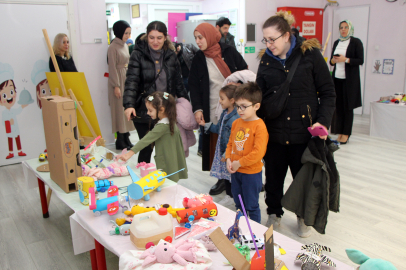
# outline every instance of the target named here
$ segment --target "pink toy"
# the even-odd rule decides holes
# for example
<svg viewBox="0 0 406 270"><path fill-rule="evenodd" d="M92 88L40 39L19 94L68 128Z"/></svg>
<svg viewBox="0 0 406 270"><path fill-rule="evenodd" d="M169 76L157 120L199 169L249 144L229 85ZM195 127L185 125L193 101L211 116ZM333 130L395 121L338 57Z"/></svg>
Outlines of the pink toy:
<svg viewBox="0 0 406 270"><path fill-rule="evenodd" d="M151 163L141 162L136 165L136 168L140 168L140 170L141 178L146 176L147 175L151 172L152 172L156 171L156 167L155 164Z"/></svg>
<svg viewBox="0 0 406 270"><path fill-rule="evenodd" d="M91 168L88 166L84 164L82 164L82 175L84 176L88 176L93 178L96 180L100 180L109 178L113 176L125 176L129 175L129 173L126 167L127 166L122 166L116 163L111 163L108 167L104 168Z"/></svg>
<svg viewBox="0 0 406 270"><path fill-rule="evenodd" d="M167 264L175 262L183 266L187 266L187 261L197 263L196 253L198 250L194 241L184 240L173 244L163 241L159 243L156 247L152 247L142 253L140 258L145 259L142 265L144 267L148 266L153 263L158 263Z"/></svg>
<svg viewBox="0 0 406 270"><path fill-rule="evenodd" d="M185 197L183 200L183 206L186 208L193 208L195 207L213 203L213 199L211 196L203 194L199 194L201 195L198 195L193 198L189 198Z"/></svg>

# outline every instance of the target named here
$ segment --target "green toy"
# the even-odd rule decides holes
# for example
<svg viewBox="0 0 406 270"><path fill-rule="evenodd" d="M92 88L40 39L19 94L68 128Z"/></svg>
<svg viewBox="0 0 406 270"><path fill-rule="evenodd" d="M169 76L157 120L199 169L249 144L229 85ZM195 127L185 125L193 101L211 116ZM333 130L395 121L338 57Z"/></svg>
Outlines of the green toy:
<svg viewBox="0 0 406 270"><path fill-rule="evenodd" d="M346 252L349 259L353 262L360 265L357 269L362 270L397 270L397 269L391 262L380 259L372 259L367 256L361 252L357 250L353 249L346 249Z"/></svg>

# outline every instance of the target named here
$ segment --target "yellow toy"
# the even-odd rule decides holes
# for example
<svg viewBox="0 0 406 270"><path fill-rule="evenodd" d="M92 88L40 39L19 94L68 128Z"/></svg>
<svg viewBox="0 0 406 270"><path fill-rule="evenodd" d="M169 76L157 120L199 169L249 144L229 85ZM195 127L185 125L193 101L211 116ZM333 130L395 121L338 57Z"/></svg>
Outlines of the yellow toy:
<svg viewBox="0 0 406 270"><path fill-rule="evenodd" d="M80 200L83 205L89 205L89 188L91 187L95 187L95 183L93 178L91 177L83 176L77 178L78 192Z"/></svg>
<svg viewBox="0 0 406 270"><path fill-rule="evenodd" d="M166 208L168 212L169 213L173 216L172 217L176 218L177 214L176 216L176 212L181 210L185 210L185 208L171 208L173 207L168 204L164 204L160 206L163 208ZM158 211L157 209L156 211Z"/></svg>
<svg viewBox="0 0 406 270"><path fill-rule="evenodd" d="M143 204L139 204L132 207L131 210L132 211L128 210L123 213L127 215L127 216L132 215L134 216L139 214L154 211L158 212L159 208L166 208L168 213L172 215L172 217L176 218L176 212L180 210L184 210L186 208L173 208L168 204L156 205L152 207L144 207ZM118 225L120 223L116 221Z"/></svg>

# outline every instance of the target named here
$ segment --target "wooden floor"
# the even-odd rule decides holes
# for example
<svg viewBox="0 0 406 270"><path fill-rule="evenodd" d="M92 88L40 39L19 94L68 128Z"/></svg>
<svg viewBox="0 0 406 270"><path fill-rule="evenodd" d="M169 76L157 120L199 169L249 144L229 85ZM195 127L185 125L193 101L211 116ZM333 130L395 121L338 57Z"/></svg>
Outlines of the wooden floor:
<svg viewBox="0 0 406 270"><path fill-rule="evenodd" d="M311 237L303 239L296 235L296 218L294 214L286 212L282 219L282 223L279 232L303 243L311 243L316 242L331 247L332 251L331 257L354 266L345 255L345 248L353 248L361 250L370 257L389 260L399 269L405 269L406 251L406 143L369 137L369 117L356 116L353 133L349 143L336 152L335 158L341 178L341 203L340 214L330 213L325 235L319 235L314 231ZM29 190L25 186L25 182L21 164L0 167L0 269L91 269L89 253L74 256L70 232L69 217L73 212L68 208L54 195L51 201L49 219L42 219L38 188ZM190 148L190 156L187 160L190 179L179 182L195 192L206 193L216 180L210 177L208 172L201 172L201 158L197 156L197 146ZM106 250L108 269L118 269L118 257ZM266 223L267 219L263 193L261 193L260 204L262 215L262 224ZM290 185L292 178L288 172L285 189ZM216 201L220 200L224 194L215 196ZM133 133L131 138L135 143L137 135Z"/></svg>

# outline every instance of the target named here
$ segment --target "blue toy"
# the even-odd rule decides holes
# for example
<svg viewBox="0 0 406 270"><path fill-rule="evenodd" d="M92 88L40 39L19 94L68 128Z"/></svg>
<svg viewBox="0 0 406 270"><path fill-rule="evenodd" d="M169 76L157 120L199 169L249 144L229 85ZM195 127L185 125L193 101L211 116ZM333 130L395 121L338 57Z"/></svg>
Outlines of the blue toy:
<svg viewBox="0 0 406 270"><path fill-rule="evenodd" d="M239 219L243 216L244 216L241 210L238 209L236 213L235 221L233 225L228 229L227 238L233 243L236 241L240 242L241 240L241 230L239 226Z"/></svg>
<svg viewBox="0 0 406 270"><path fill-rule="evenodd" d="M102 192L102 193L106 191L109 187L114 185L113 181L110 181L106 179L102 180L99 180L95 181L95 186L98 192Z"/></svg>
<svg viewBox="0 0 406 270"><path fill-rule="evenodd" d="M142 198L147 202L150 198L149 193L155 190L159 192L161 190L161 186L165 181L166 178L184 170L184 168L180 170L169 175L165 172L157 170L148 174L148 175L141 178L138 177L128 165L127 169L132 179L133 183L129 185L127 189L129 197L135 200L138 200Z"/></svg>
<svg viewBox="0 0 406 270"><path fill-rule="evenodd" d="M108 210L107 211L109 215L113 215L117 213L119 209L120 205L119 201L124 197L120 196L118 191L118 187L116 186L112 186L108 189L107 194L107 198L98 200L96 200L95 194L94 187L90 187L89 190L89 209L94 211L95 216L100 216L102 211ZM125 210L128 208L122 206L123 210Z"/></svg>
<svg viewBox="0 0 406 270"><path fill-rule="evenodd" d="M346 252L349 259L353 262L360 265L358 270L397 270L397 269L393 264L388 261L387 261L380 259L372 259L367 256L361 252L357 250L353 249L346 249Z"/></svg>

